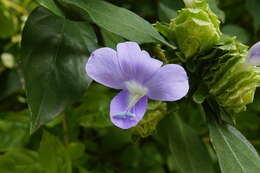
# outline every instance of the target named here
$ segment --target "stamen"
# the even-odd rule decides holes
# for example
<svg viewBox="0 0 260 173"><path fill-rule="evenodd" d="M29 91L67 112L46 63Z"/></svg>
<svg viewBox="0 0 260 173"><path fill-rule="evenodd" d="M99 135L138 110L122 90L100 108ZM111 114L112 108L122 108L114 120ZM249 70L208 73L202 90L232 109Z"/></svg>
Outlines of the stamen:
<svg viewBox="0 0 260 173"><path fill-rule="evenodd" d="M128 113L132 107L144 96L148 93L148 89L143 86L137 82L132 80L130 81L125 82L126 87L129 92L128 102L127 111Z"/></svg>

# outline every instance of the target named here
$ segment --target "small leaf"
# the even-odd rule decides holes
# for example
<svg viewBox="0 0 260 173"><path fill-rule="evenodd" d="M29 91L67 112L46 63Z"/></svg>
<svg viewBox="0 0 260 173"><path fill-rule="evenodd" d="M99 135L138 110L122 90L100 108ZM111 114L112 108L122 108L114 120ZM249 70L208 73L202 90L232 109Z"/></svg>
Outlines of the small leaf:
<svg viewBox="0 0 260 173"><path fill-rule="evenodd" d="M226 124L218 124L215 120L209 125L210 133L210 138L216 152L222 172L223 173L260 173L260 158L255 149L239 131L230 125Z"/></svg>
<svg viewBox="0 0 260 173"><path fill-rule="evenodd" d="M60 141L58 138L49 133L45 131L42 137L39 150L40 162L43 168L45 168L46 172L47 173L70 173L72 172L71 161L70 156L68 151Z"/></svg>
<svg viewBox="0 0 260 173"><path fill-rule="evenodd" d="M173 115L169 115L165 117L159 125L159 130L160 128L159 134L164 141L168 141L168 143L171 153L171 157L174 161L174 163L180 173L213 173L213 165L206 149L202 142L199 138L194 130L184 123L183 123L178 114Z"/></svg>
<svg viewBox="0 0 260 173"><path fill-rule="evenodd" d="M135 41L139 43L149 43L158 41L174 49L176 48L167 42L153 27L152 25L142 18L130 11L113 5L107 2L100 0L76 0L78 1L72 0L60 0L60 2L68 5L69 6L75 6L89 14L90 17L93 21L95 23L101 27L115 34L117 34L129 40Z"/></svg>
<svg viewBox="0 0 260 173"><path fill-rule="evenodd" d="M90 52L97 48L95 33L88 24L79 22L73 22L54 15L44 8L36 8L29 17L23 33L22 46L22 53L21 66L24 77L29 107L32 114L32 130L35 130L43 124L52 120L68 106L81 97L83 93L90 83L91 79L85 75L85 63Z"/></svg>

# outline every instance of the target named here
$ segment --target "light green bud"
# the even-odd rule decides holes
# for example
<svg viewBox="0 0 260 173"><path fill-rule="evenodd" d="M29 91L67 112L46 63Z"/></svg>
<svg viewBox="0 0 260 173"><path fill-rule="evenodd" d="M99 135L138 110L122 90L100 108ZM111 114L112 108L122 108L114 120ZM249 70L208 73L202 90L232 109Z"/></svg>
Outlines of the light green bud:
<svg viewBox="0 0 260 173"><path fill-rule="evenodd" d="M215 14L211 12L207 6L203 6L198 8L185 8L179 11L176 18L171 20L171 22L169 26L173 33L173 36L176 41L178 46L180 50L185 56L187 58L193 57L195 54L202 53L212 48L218 41L220 37L220 33L219 26L220 23Z"/></svg>

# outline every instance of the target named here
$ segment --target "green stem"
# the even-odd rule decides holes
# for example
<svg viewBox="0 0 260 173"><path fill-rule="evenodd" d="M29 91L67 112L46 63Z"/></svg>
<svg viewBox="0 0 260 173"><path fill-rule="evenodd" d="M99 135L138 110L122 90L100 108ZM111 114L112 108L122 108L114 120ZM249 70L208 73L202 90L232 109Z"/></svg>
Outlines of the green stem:
<svg viewBox="0 0 260 173"><path fill-rule="evenodd" d="M64 137L64 142L65 146L68 146L69 142L68 131L67 121L66 116L67 113L65 111L64 116L62 122Z"/></svg>

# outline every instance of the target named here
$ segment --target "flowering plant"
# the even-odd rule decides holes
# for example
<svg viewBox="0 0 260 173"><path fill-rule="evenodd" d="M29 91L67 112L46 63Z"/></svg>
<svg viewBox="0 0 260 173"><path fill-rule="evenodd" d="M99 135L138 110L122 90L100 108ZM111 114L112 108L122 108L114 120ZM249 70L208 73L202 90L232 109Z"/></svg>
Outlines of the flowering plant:
<svg viewBox="0 0 260 173"><path fill-rule="evenodd" d="M0 43L7 44L0 47L1 60L0 69L0 79L3 91L0 95L1 106L0 121L0 172L6 173L35 172L43 173L132 172L223 173L260 173L259 140L259 99L260 73L260 43L257 35L260 27L258 18L260 5L257 0L246 1L238 9L248 8L240 25L247 29L224 23L226 14L227 23L237 22L238 12L231 8L238 0L226 1L222 0L218 7L217 0L156 0L152 3L145 0L136 1L98 0L38 0L34 2L29 0L9 1L3 0L0 4ZM250 39L247 30L255 31ZM14 8L17 12L14 18L11 14ZM10 107L4 105L13 102Z"/></svg>

